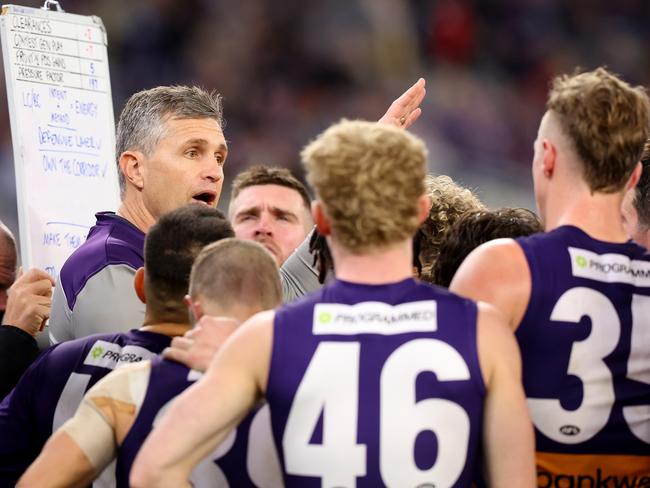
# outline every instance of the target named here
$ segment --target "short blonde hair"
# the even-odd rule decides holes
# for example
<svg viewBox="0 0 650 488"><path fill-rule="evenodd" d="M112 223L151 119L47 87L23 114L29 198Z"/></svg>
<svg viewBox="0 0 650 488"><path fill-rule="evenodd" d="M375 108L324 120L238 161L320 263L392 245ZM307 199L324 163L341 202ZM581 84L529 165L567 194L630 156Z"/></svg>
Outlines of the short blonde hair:
<svg viewBox="0 0 650 488"><path fill-rule="evenodd" d="M273 309L281 304L282 294L279 273L275 260L265 248L256 242L232 238L227 238L208 245L201 250L193 264L190 276L189 293L194 299L200 295L226 311L236 305L244 305L261 310Z"/></svg>
<svg viewBox="0 0 650 488"><path fill-rule="evenodd" d="M418 138L400 129L369 122L343 120L329 128L302 150L301 157L307 172L307 180L315 192L331 222L333 236L339 244L349 251L356 254L395 243L412 237L418 226L418 198L424 194L424 181L427 153L424 143Z"/></svg>
<svg viewBox="0 0 650 488"><path fill-rule="evenodd" d="M443 175L437 176L427 175L425 179L426 193L431 202L431 206L428 217L421 225L419 230L422 236L420 243L420 262L422 266L422 275L427 277L439 255L439 248L445 233L461 216L469 212L486 210L485 206L470 190L455 183L449 176Z"/></svg>
<svg viewBox="0 0 650 488"><path fill-rule="evenodd" d="M602 67L593 71L570 75L560 76L554 79L547 103L547 109L557 115L563 130L570 139L581 162L583 175L592 192L614 193L622 189L640 158L649 130L650 103L644 89L640 87L632 87Z"/></svg>

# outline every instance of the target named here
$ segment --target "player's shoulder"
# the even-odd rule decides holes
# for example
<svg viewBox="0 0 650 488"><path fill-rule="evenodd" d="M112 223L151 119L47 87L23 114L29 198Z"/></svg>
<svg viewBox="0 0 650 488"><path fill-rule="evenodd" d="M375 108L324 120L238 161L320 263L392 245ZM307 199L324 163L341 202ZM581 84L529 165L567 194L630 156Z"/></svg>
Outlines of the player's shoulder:
<svg viewBox="0 0 650 488"><path fill-rule="evenodd" d="M256 319L261 320L269 319L276 324L282 324L288 316L294 318L298 316L308 315L312 313L316 304L323 302L323 289L321 289L308 293L292 301L284 303L274 310L272 314L268 315L262 315Z"/></svg>
<svg viewBox="0 0 650 488"><path fill-rule="evenodd" d="M437 301L448 301L462 303L467 303L469 302L474 303L474 301L458 294L450 289L429 282L417 280L418 297L435 299Z"/></svg>
<svg viewBox="0 0 650 488"><path fill-rule="evenodd" d="M59 343L51 346L44 350L24 374L25 381L27 381L43 384L53 381L57 381L61 378L67 377L76 370L88 363L90 364L95 358L93 356L93 347L97 341L103 339L109 342L114 334L109 335L101 335L101 338L91 336Z"/></svg>
<svg viewBox="0 0 650 488"><path fill-rule="evenodd" d="M419 302L423 302L434 301L436 305L436 312L438 316L453 317L455 322L463 317L467 319L467 323L474 324L477 312L477 303L474 299L464 296L446 288L428 282L418 281L415 290L417 290L412 301Z"/></svg>
<svg viewBox="0 0 650 488"><path fill-rule="evenodd" d="M473 283L482 282L490 286L500 285L526 278L527 262L521 243L511 238L500 238L485 243L473 250L462 263L452 281L450 288L455 291L459 282L468 279Z"/></svg>
<svg viewBox="0 0 650 488"><path fill-rule="evenodd" d="M507 238L499 238L484 243L475 249L475 253L481 255L492 258L496 257L507 256L515 250L519 249L521 246L521 241L528 238L519 239ZM537 237L535 236L527 236L530 237Z"/></svg>
<svg viewBox="0 0 650 488"><path fill-rule="evenodd" d="M167 359L160 355L158 355L146 361L150 363L150 368L152 372L163 377L170 378L180 378L178 377L186 378L190 377L193 370L184 364L170 359ZM202 375L202 372L195 371L198 376Z"/></svg>
<svg viewBox="0 0 650 488"><path fill-rule="evenodd" d="M152 367L150 359L135 363L127 364L111 371L101 377L84 395L84 401L96 402L99 399L107 399L116 400L123 406L132 405L137 409L143 403L149 383ZM100 400L100 404L106 405L106 402Z"/></svg>
<svg viewBox="0 0 650 488"><path fill-rule="evenodd" d="M276 315L279 310L266 310L255 314L245 321L239 329L241 330L252 331L247 333L256 333L256 331L267 328L273 325L275 320Z"/></svg>
<svg viewBox="0 0 650 488"><path fill-rule="evenodd" d="M103 389L111 389L118 385L118 386L133 384L138 381L148 378L149 374L152 369L152 361L148 359L133 363L126 364L111 371L100 379L93 388L95 391Z"/></svg>
<svg viewBox="0 0 650 488"><path fill-rule="evenodd" d="M76 362L79 358L83 357L99 345L107 343L119 343L122 334L118 333L110 333L108 334L99 334L83 337L53 345L47 351L46 361L61 362Z"/></svg>
<svg viewBox="0 0 650 488"><path fill-rule="evenodd" d="M540 269L544 269L549 259L564 258L570 259L571 262L595 260L596 263L602 260L597 256L608 255L616 255L624 259L636 261L650 261L650 254L647 249L630 240L623 242L614 242L595 238L579 227L571 225L563 225L548 232L528 237L517 239L518 243L522 248L531 265L535 264Z"/></svg>

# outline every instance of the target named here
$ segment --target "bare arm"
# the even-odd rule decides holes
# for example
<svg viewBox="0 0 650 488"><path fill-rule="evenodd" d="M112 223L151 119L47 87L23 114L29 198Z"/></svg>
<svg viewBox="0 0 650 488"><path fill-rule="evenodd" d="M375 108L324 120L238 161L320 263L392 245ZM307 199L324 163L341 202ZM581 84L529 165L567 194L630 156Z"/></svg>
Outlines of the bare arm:
<svg viewBox="0 0 650 488"><path fill-rule="evenodd" d="M39 456L26 472L21 480L21 486L56 487L71 486L86 486L99 475L117 455L117 449L130 429L144 398L148 382L151 363L147 360L125 366L112 372L103 378L88 391L74 416L61 426L45 445Z"/></svg>
<svg viewBox="0 0 650 488"><path fill-rule="evenodd" d="M451 283L449 289L454 292L477 301L483 301L494 305L504 316L508 324L513 331L518 327L526 311L531 292L531 279L529 267L522 249L513 239L498 239L482 245L470 253L460 266Z"/></svg>
<svg viewBox="0 0 650 488"><path fill-rule="evenodd" d="M20 479L17 486L22 488L33 487L41 488L46 487L78 487L82 488L89 485L95 479L97 472L88 458L74 440L66 433L59 430L46 443L43 451Z"/></svg>
<svg viewBox="0 0 650 488"><path fill-rule="evenodd" d="M273 312L264 312L253 317L231 336L216 355L203 378L180 395L160 424L146 440L135 461L130 480L132 487L188 486L188 477L194 466L210 453L241 420L256 403L265 390L271 354L273 323Z"/></svg>
<svg viewBox="0 0 650 488"><path fill-rule="evenodd" d="M484 409L483 442L486 461L486 480L489 486L498 487L536 487L534 444L534 434L521 381L521 361L516 341L500 313L488 304L479 303L478 340L479 357L487 389L486 401Z"/></svg>

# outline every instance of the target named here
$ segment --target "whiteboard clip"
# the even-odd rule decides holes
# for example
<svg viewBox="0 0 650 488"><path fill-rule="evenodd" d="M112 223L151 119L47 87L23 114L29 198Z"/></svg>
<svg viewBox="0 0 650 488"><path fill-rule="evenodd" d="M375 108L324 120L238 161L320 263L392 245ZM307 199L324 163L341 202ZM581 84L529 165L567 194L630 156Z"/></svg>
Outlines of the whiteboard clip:
<svg viewBox="0 0 650 488"><path fill-rule="evenodd" d="M58 0L45 0L44 4L41 8L41 9L46 10L55 10L59 12L64 12Z"/></svg>

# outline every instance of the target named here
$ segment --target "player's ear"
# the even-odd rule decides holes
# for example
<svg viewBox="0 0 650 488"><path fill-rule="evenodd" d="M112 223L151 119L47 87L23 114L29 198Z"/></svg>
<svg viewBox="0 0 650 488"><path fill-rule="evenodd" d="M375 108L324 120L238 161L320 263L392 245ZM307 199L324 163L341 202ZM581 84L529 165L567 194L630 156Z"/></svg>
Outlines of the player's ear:
<svg viewBox="0 0 650 488"><path fill-rule="evenodd" d="M542 142L543 151L542 168L544 175L548 178L552 176L555 169L555 165L557 157L557 150L554 144L548 139L544 139Z"/></svg>
<svg viewBox="0 0 650 488"><path fill-rule="evenodd" d="M146 304L146 297L144 283L144 277L145 271L143 267L140 267L136 272L134 280L134 286L136 293L138 297L142 302Z"/></svg>
<svg viewBox="0 0 650 488"><path fill-rule="evenodd" d="M312 214L317 230L321 235L325 236L331 234L331 229L330 222L320 201L314 200L311 205L312 210Z"/></svg>
<svg viewBox="0 0 650 488"><path fill-rule="evenodd" d="M432 203L430 198L425 193L419 197L418 202L418 220L421 225L428 217L429 213Z"/></svg>
<svg viewBox="0 0 650 488"><path fill-rule="evenodd" d="M124 175L126 181L130 182L132 185L141 190L144 186L143 168L144 156L140 151L125 151L120 155L119 162L120 169Z"/></svg>
<svg viewBox="0 0 650 488"><path fill-rule="evenodd" d="M196 321L200 320L204 313L201 304L199 300L194 301L189 294L184 296L184 302L194 319Z"/></svg>
<svg viewBox="0 0 650 488"><path fill-rule="evenodd" d="M627 191L635 188L642 174L643 168L642 163L638 162L635 167L630 176L626 184L625 189Z"/></svg>

